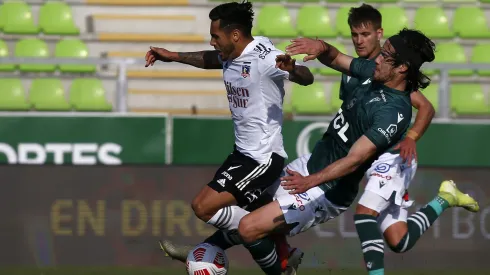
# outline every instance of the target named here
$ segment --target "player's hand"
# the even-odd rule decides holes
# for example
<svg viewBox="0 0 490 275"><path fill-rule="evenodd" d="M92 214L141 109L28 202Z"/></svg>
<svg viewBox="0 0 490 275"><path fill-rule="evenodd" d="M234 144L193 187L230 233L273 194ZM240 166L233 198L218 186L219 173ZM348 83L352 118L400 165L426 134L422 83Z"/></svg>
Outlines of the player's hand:
<svg viewBox="0 0 490 275"><path fill-rule="evenodd" d="M286 54L293 56L299 54L304 54L308 55L303 59L304 62L316 59L325 49L323 42L319 40L308 38L297 38L290 41L293 43L286 47Z"/></svg>
<svg viewBox="0 0 490 275"><path fill-rule="evenodd" d="M413 139L409 137L405 137L398 145L393 148L396 150L400 149L400 156L409 167L411 164L413 159L417 160L416 141Z"/></svg>
<svg viewBox="0 0 490 275"><path fill-rule="evenodd" d="M311 188L310 185L311 184L307 177L302 176L301 174L288 168L286 171L290 175L288 176L281 177L281 184L285 190L292 190L288 193L290 194L300 194L305 192Z"/></svg>
<svg viewBox="0 0 490 275"><path fill-rule="evenodd" d="M176 54L163 48L154 47L150 46L150 50L147 52L145 57L146 63L145 67L152 66L153 66L156 61L159 60L165 62L171 62L173 61L172 57Z"/></svg>
<svg viewBox="0 0 490 275"><path fill-rule="evenodd" d="M280 55L276 56L276 68L278 68L284 71L291 72L295 69L295 64L296 60L290 57L292 56L286 54L284 55Z"/></svg>

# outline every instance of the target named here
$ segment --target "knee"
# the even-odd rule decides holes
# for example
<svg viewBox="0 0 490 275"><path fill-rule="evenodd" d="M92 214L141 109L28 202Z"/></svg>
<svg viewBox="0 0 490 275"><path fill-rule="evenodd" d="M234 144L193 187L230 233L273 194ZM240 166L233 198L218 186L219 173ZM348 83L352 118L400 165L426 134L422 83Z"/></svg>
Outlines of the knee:
<svg viewBox="0 0 490 275"><path fill-rule="evenodd" d="M212 217L213 216L212 213L208 213L210 212L208 208L206 208L206 207L202 200L198 197L196 197L192 202L191 206L196 216L200 219L205 222L208 222Z"/></svg>
<svg viewBox="0 0 490 275"><path fill-rule="evenodd" d="M244 216L246 217L242 218L239 224L238 229L240 236L244 243L251 243L257 240L258 238L256 227L254 225L253 221L249 218L248 217L250 216Z"/></svg>

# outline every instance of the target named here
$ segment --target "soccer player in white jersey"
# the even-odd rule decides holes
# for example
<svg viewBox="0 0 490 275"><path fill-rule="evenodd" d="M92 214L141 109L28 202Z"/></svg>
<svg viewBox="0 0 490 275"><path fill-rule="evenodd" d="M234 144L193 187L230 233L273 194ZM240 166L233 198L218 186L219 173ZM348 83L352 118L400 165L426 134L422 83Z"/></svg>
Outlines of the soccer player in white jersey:
<svg viewBox="0 0 490 275"><path fill-rule="evenodd" d="M236 229L241 218L249 212L241 208L248 205L258 198L260 194L280 176L287 155L283 146L282 128L283 116L284 80L288 79L303 86L313 83L313 76L307 67L295 65L295 61L274 47L273 43L266 37L253 37L251 33L253 18L252 4L248 2L232 2L219 5L211 10L209 14L211 21L210 31L211 37L210 43L216 50L193 52L172 52L162 48L151 47L146 56L147 66L153 65L155 61L178 62L205 69L222 69L224 82L227 94L234 127L235 139L234 149L218 170L211 182L201 190L192 203L192 207L197 217L221 230ZM282 270L276 254L274 242L270 239L260 241L260 246L255 243L245 245L255 259L267 274L279 274Z"/></svg>

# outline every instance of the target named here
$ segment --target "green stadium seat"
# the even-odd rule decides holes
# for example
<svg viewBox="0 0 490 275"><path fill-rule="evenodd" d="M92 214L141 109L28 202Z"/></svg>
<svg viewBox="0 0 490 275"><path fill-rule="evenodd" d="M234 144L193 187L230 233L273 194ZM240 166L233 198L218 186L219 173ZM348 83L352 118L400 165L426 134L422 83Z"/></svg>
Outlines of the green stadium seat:
<svg viewBox="0 0 490 275"><path fill-rule="evenodd" d="M408 19L404 9L396 6L389 6L385 7L378 8L382 16L384 35L385 37L389 37L394 35L398 33L402 29L408 26Z"/></svg>
<svg viewBox="0 0 490 275"><path fill-rule="evenodd" d="M332 26L332 21L328 13L328 10L323 7L319 5L307 5L300 8L297 15L296 25L298 34L304 37L308 37L313 38L318 37L322 38L331 37L336 37L337 33Z"/></svg>
<svg viewBox="0 0 490 275"><path fill-rule="evenodd" d="M463 6L457 8L454 13L453 22L453 29L456 35L462 38L486 38L490 37L490 33L487 24L487 20L484 13L480 8L476 7Z"/></svg>
<svg viewBox="0 0 490 275"><path fill-rule="evenodd" d="M79 35L79 30L73 21L72 12L70 6L63 2L59 2L51 1L46 3L40 8L39 15L39 26L42 32L46 34L55 35Z"/></svg>
<svg viewBox="0 0 490 275"><path fill-rule="evenodd" d="M0 78L0 110L7 111L26 111L30 109L30 104L27 102L25 92L20 79L16 79Z"/></svg>
<svg viewBox="0 0 490 275"><path fill-rule="evenodd" d="M70 111L71 108L67 101L65 97L65 93L62 85L61 80L57 79L46 78L44 79L34 79L31 85L30 94L29 98L35 110L42 111Z"/></svg>
<svg viewBox="0 0 490 275"><path fill-rule="evenodd" d="M341 83L339 82L334 82L336 83L332 83L330 89L330 104L332 107L332 111L333 113L337 112L340 108L343 102L339 97Z"/></svg>
<svg viewBox="0 0 490 275"><path fill-rule="evenodd" d="M331 113L331 108L326 99L325 93L325 89L321 83L316 82L308 86L304 86L293 84L292 94L291 98L293 109L295 114L326 114Z"/></svg>
<svg viewBox="0 0 490 275"><path fill-rule="evenodd" d="M341 73L331 68L321 65L324 66L318 69L318 70L321 75L332 76L341 76ZM341 53L348 54L344 45L336 42L326 41L327 42L338 49Z"/></svg>
<svg viewBox="0 0 490 275"><path fill-rule="evenodd" d="M456 114L461 115L465 114L468 115L475 115L488 114L490 110L484 95L483 90L481 85L472 83L469 84L465 83L460 83L456 84L451 84L451 93L450 97L451 103L451 108Z"/></svg>
<svg viewBox="0 0 490 275"><path fill-rule="evenodd" d="M88 49L84 42L78 39L65 39L58 42L56 46L55 53L55 57L64 58L88 58ZM97 70L95 65L88 65L66 64L59 64L60 72L77 73L93 73Z"/></svg>
<svg viewBox="0 0 490 275"><path fill-rule="evenodd" d="M438 7L428 6L424 6L417 9L415 15L414 22L415 20L415 27L429 37L434 38L452 38L455 34L449 29L448 19L443 9Z"/></svg>
<svg viewBox="0 0 490 275"><path fill-rule="evenodd" d="M32 38L28 39L25 39L18 41L15 47L15 56L18 57L48 58L49 56L49 50L46 43L44 41L37 39ZM19 67L20 71L25 72L52 72L56 70L56 65L52 64L20 64Z"/></svg>
<svg viewBox="0 0 490 275"><path fill-rule="evenodd" d="M287 2L292 3L317 3L320 1L318 0L287 0Z"/></svg>
<svg viewBox="0 0 490 275"><path fill-rule="evenodd" d="M333 3L359 3L359 1L357 0L329 0L326 2Z"/></svg>
<svg viewBox="0 0 490 275"><path fill-rule="evenodd" d="M32 14L30 6L22 1L6 1L3 5L1 11L0 17L2 17L3 23L3 32L7 34L35 34L39 33L39 29L34 23Z"/></svg>
<svg viewBox="0 0 490 275"><path fill-rule="evenodd" d="M291 18L289 12L285 7L278 5L264 5L259 12L257 20L257 28L256 32L261 35L272 37L295 37L297 34L293 27L291 22Z"/></svg>
<svg viewBox="0 0 490 275"><path fill-rule="evenodd" d="M478 44L477 44L473 47L471 59L471 63L479 63L490 64L490 44L488 43L480 43ZM477 74L481 76L490 76L490 70L477 70Z"/></svg>
<svg viewBox="0 0 490 275"><path fill-rule="evenodd" d="M339 35L343 37L351 37L351 32L350 27L348 24L348 16L350 9L354 6L344 5L336 11L336 21L335 19L336 25L336 29Z"/></svg>
<svg viewBox="0 0 490 275"><path fill-rule="evenodd" d="M0 40L0 58L5 58L9 57L9 50L7 44L2 40ZM0 71L4 71L2 72L9 71L15 71L16 67L15 64L0 64Z"/></svg>
<svg viewBox="0 0 490 275"><path fill-rule="evenodd" d="M78 111L112 111L112 105L107 102L105 89L104 89L100 80L95 78L86 78L84 79L75 79L72 83L70 90L70 104Z"/></svg>
<svg viewBox="0 0 490 275"><path fill-rule="evenodd" d="M442 0L443 3L460 3L464 4L471 3L476 3L479 1L477 0Z"/></svg>
<svg viewBox="0 0 490 275"><path fill-rule="evenodd" d="M372 3L395 3L399 0L366 0L368 1L363 1L369 4Z"/></svg>
<svg viewBox="0 0 490 275"><path fill-rule="evenodd" d="M451 42L441 43L437 45L435 54L435 58L434 63L457 63L464 64L468 62L464 49L459 43ZM471 76L474 72L470 69L453 69L449 71L449 76ZM435 74L433 73L438 73L438 70L425 70L423 71L429 75Z"/></svg>
<svg viewBox="0 0 490 275"><path fill-rule="evenodd" d="M6 14L4 12L3 5L0 4L0 30L4 30L3 29L6 23Z"/></svg>

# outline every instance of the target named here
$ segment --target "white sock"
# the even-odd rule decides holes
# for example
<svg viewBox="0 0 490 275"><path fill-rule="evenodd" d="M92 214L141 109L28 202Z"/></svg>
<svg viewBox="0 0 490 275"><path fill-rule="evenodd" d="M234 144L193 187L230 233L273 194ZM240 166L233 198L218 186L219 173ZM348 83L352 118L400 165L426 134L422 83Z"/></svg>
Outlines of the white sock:
<svg viewBox="0 0 490 275"><path fill-rule="evenodd" d="M229 229L227 230L237 229L240 221L243 217L249 213L249 212L237 206L229 206L221 209L210 219L207 223L212 225L219 229Z"/></svg>

